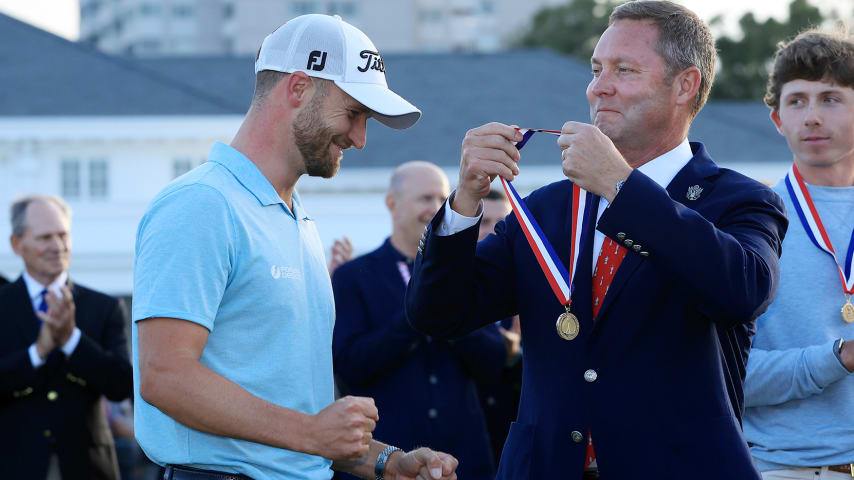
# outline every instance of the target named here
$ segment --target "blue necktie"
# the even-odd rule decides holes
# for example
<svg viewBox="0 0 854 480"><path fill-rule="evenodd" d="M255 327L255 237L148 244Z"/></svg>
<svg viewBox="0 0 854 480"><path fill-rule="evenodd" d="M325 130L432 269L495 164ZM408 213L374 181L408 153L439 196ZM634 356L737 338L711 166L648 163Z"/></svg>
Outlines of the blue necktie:
<svg viewBox="0 0 854 480"><path fill-rule="evenodd" d="M39 295L40 301L37 307L37 312L47 313L48 309L48 306L46 302L46 296L48 292L47 289L43 289L41 293Z"/></svg>

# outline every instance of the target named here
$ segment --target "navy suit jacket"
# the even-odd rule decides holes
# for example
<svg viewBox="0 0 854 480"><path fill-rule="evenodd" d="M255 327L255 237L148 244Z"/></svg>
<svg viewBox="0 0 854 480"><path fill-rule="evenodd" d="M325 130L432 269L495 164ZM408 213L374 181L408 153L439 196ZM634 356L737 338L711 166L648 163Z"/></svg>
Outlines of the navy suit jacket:
<svg viewBox="0 0 854 480"><path fill-rule="evenodd" d="M588 428L592 434L602 478L631 479L652 475L659 479L759 479L739 426L741 379L735 378L743 368L755 319L773 300L779 278L778 262L787 221L781 199L767 187L713 163L700 144L691 143L695 155L664 190L638 170L634 171L596 225L597 196L589 206L591 219L585 227L571 307L581 324L579 337L569 342L556 335L555 320L564 310L552 292L515 218L510 216L488 238L476 245L477 226L444 238L435 234L442 212L431 223L407 293L407 313L416 330L449 339L488 322L520 313L524 356L523 389L518 418L511 427L499 468L499 479L581 478ZM570 241L570 181L561 181L536 190L525 202L566 266ZM632 239L648 257L630 249L614 278L595 322L592 316L592 252L595 229L615 240ZM697 185L703 190L696 200L687 199L687 188ZM588 369L597 372L596 380L584 379Z"/></svg>
<svg viewBox="0 0 854 480"><path fill-rule="evenodd" d="M45 478L51 450L57 453L62 479L118 479L118 466L112 436L101 400L102 395L113 401L120 401L130 396L132 389L132 369L129 360L125 333L126 317L121 302L114 298L75 284L70 285L75 304L75 321L82 334L79 343L70 357L58 350L51 354L44 365L34 370L27 350L36 340L40 328L22 276L15 282L0 288L0 451L4 457L3 470L11 478Z"/></svg>
<svg viewBox="0 0 854 480"><path fill-rule="evenodd" d="M336 320L333 339L334 368L342 393L375 398L380 419L373 434L376 439L408 450L424 445L453 455L461 461L457 473L461 479L493 479L495 474L488 435L474 380L499 377L506 359L506 346L496 326L490 325L455 341L437 340L415 332L407 323L404 312L405 283L396 263L405 258L387 241L378 249L341 266L334 272L333 281L336 309Z"/></svg>

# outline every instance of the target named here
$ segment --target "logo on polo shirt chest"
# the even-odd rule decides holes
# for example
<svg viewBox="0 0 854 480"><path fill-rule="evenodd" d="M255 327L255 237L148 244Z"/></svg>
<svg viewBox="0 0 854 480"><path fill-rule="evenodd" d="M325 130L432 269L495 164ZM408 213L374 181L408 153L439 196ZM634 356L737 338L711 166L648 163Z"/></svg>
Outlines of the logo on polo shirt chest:
<svg viewBox="0 0 854 480"><path fill-rule="evenodd" d="M275 265L271 265L270 272L272 277L277 280L281 278L292 279L298 280L302 279L302 275L299 269L291 267Z"/></svg>
<svg viewBox="0 0 854 480"><path fill-rule="evenodd" d="M369 69L377 70L384 73L385 71L384 65L381 57L378 52L374 51L366 50L360 51L360 58L366 59L366 64L362 67L356 67L361 72L365 72Z"/></svg>

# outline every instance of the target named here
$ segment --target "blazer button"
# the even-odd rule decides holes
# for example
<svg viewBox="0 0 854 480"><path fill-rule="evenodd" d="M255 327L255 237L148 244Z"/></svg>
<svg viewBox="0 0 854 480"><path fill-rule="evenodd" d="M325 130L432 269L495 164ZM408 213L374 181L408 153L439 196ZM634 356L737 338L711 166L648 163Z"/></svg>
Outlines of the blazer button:
<svg viewBox="0 0 854 480"><path fill-rule="evenodd" d="M581 432L577 431L572 431L571 434L571 438L573 442L577 443L581 443L583 440L583 436Z"/></svg>
<svg viewBox="0 0 854 480"><path fill-rule="evenodd" d="M590 369L584 372L584 380L590 383L595 382L598 377L598 375L596 371L592 369Z"/></svg>
<svg viewBox="0 0 854 480"><path fill-rule="evenodd" d="M428 411L428 417L432 419L433 419L437 418L438 414L438 411L434 408L430 408Z"/></svg>
<svg viewBox="0 0 854 480"><path fill-rule="evenodd" d="M616 235L617 239L620 241L624 240L626 237L626 233L622 232L618 232Z"/></svg>
<svg viewBox="0 0 854 480"><path fill-rule="evenodd" d="M436 375L432 375L432 373L428 378L429 383L434 385L438 383L438 379Z"/></svg>
<svg viewBox="0 0 854 480"><path fill-rule="evenodd" d="M47 429L43 431L43 436L46 438L50 438L52 434L51 431L52 430Z"/></svg>
<svg viewBox="0 0 854 480"><path fill-rule="evenodd" d="M625 239L623 242L626 247L632 247L633 243L634 243L633 240L629 239Z"/></svg>
<svg viewBox="0 0 854 480"><path fill-rule="evenodd" d="M635 252L639 252L642 250L642 246L639 244L635 244L632 246L632 250Z"/></svg>
<svg viewBox="0 0 854 480"><path fill-rule="evenodd" d="M47 399L52 402L57 400L58 396L58 392L52 390L47 393Z"/></svg>
<svg viewBox="0 0 854 480"><path fill-rule="evenodd" d="M648 251L642 251L638 253L641 254L639 255L646 257L650 256Z"/></svg>

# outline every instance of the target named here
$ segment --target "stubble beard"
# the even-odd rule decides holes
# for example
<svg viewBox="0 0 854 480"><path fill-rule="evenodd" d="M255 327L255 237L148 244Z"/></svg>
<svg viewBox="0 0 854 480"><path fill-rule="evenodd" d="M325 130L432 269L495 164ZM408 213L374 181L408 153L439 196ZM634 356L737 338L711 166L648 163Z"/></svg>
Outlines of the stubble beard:
<svg viewBox="0 0 854 480"><path fill-rule="evenodd" d="M306 173L311 176L318 176L324 178L331 178L336 174L340 166L340 159L330 154L330 148L334 135L332 128L325 124L320 116L321 104L321 98L315 97L307 107L307 108L298 114L293 129L295 143L302 156Z"/></svg>

